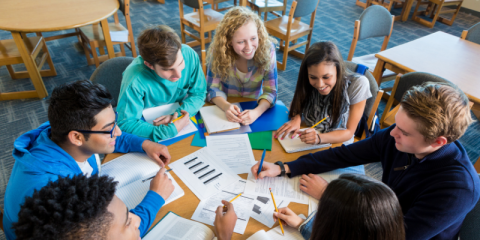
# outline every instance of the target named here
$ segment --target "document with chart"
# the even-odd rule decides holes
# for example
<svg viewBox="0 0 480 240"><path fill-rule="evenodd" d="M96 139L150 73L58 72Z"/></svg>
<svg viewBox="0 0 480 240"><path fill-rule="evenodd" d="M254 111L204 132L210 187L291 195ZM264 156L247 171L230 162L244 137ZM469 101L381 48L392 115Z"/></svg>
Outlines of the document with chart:
<svg viewBox="0 0 480 240"><path fill-rule="evenodd" d="M207 148L203 148L195 152L170 164L169 165L177 175L191 190L201 201L206 200L211 196L233 183L242 179L220 160L211 152Z"/></svg>

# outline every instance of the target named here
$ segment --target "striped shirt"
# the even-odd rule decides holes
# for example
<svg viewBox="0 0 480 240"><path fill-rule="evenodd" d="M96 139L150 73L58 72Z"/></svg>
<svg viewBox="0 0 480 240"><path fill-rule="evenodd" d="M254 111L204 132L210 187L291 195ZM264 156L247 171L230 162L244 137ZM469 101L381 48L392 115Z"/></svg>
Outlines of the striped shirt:
<svg viewBox="0 0 480 240"><path fill-rule="evenodd" d="M207 99L209 101L215 97L221 97L225 99L229 96L232 97L238 97L253 98L258 100L263 99L268 100L273 105L275 104L277 97L277 91L278 83L277 68L275 46L272 44L270 56L271 58L271 64L268 71L263 70L254 65L253 59L248 61L248 71L242 79L241 72L237 70L236 65L232 66L229 75L225 80L218 77L208 67L207 74L207 92L208 90Z"/></svg>

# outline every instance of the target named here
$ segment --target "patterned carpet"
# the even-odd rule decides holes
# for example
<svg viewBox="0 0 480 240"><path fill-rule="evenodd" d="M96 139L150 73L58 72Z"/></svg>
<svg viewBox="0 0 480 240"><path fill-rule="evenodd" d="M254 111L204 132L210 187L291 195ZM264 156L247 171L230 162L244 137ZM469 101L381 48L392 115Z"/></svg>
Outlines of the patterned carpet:
<svg viewBox="0 0 480 240"><path fill-rule="evenodd" d="M32 99L28 100L0 101L0 150L0 184L0 204L3 208L4 193L13 166L14 160L12 156L13 142L17 137L47 121L47 100ZM327 40L333 41L339 48L344 58L347 56L353 36L354 22L362 12L362 8L355 5L355 0L320 0L315 21L315 26L312 42ZM77 43L77 39L74 37L65 39L51 41L47 43L55 65L58 76L42 78L49 93L57 86L67 82L89 78L95 69L95 66L87 66L83 50ZM131 16L135 38L147 25L158 24L165 24L180 32L178 9L178 1L167 0L165 4L160 4L151 0L146 2L139 0L133 0L131 6ZM459 37L461 32L480 21L479 17L460 12L452 27L437 22L433 30L410 20L403 22L395 22L393 32L388 47L390 48L410 41L437 31L443 31ZM279 97L285 104L290 104L296 84L296 80L301 59L289 55L287 71L279 71ZM480 123L476 122L468 129L466 134L460 139L471 159L477 159L480 154L480 143L477 139L480 134ZM5 67L0 67L0 91L4 92L34 89L29 79L12 80ZM361 56L379 51L383 39L370 39L359 42L356 49L355 56ZM367 173L377 178L381 177L381 168L377 163L367 167ZM10 32L0 31L0 39L7 39L12 38ZM400 14L400 9L396 9L391 12L396 15ZM279 60L282 56L282 52L278 51L276 56ZM43 34L47 36L59 34L59 32ZM24 66L17 66L15 70L21 70ZM274 19L273 15L269 13L269 19ZM384 108L385 102L382 103L380 111ZM226 6L230 3L224 3L220 6ZM196 46L195 50L199 52L200 48ZM307 23L310 19L302 19ZM288 0L289 4L289 8L292 0ZM119 17L123 22L123 16ZM132 53L127 52L127 56Z"/></svg>

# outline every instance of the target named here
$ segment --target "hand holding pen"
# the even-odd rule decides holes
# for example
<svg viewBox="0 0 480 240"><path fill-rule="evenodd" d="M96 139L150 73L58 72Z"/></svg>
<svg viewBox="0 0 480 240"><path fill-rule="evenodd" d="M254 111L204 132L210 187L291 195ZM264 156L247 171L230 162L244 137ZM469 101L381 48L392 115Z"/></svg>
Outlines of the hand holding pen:
<svg viewBox="0 0 480 240"><path fill-rule="evenodd" d="M174 186L171 180L166 173L166 169L165 168L161 168L159 172L155 175L150 183L150 189L160 195L164 200L168 199L174 190Z"/></svg>

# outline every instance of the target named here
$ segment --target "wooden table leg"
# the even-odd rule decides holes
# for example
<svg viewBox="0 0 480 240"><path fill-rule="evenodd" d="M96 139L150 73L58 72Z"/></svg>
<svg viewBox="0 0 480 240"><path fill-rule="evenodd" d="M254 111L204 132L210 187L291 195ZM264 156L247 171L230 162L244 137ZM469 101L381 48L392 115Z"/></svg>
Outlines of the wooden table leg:
<svg viewBox="0 0 480 240"><path fill-rule="evenodd" d="M34 59L33 60L31 56L25 45L25 43L21 35L21 33L17 32L11 32L12 35L23 61L30 76L31 81L35 88L38 98L42 99L48 96L48 93L46 89L41 76Z"/></svg>
<svg viewBox="0 0 480 240"><path fill-rule="evenodd" d="M110 32L109 31L108 21L109 20L105 19L101 21L102 30L104 35L105 42L107 49L109 59L115 58L115 54L112 41L111 40ZM132 47L134 47L133 45Z"/></svg>
<svg viewBox="0 0 480 240"><path fill-rule="evenodd" d="M405 5L403 10L402 11L402 19L401 19L403 22L407 21L409 14L411 11L411 9L413 5L414 0L407 0L407 2L403 4Z"/></svg>
<svg viewBox="0 0 480 240"><path fill-rule="evenodd" d="M383 60L379 59L378 60L374 70L373 74L372 74L376 80L378 85L379 88L382 80L383 71L385 66L385 62Z"/></svg>

